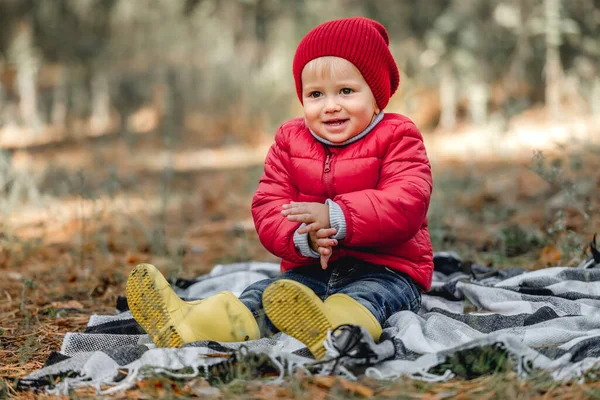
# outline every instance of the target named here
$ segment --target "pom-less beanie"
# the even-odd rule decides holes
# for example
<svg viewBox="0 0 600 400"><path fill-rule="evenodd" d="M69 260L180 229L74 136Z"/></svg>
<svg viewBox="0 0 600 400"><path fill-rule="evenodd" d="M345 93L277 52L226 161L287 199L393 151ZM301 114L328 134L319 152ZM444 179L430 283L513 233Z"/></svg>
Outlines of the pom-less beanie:
<svg viewBox="0 0 600 400"><path fill-rule="evenodd" d="M326 22L314 28L302 39L297 48L293 62L293 73L298 97L302 104L302 84L301 77L302 71L306 64L317 57L333 56L343 58L352 63L360 72L372 91L378 106L383 110L388 103L389 99L398 88L400 79L397 66L389 49L389 38L386 30L379 22L363 17L354 17Z"/></svg>

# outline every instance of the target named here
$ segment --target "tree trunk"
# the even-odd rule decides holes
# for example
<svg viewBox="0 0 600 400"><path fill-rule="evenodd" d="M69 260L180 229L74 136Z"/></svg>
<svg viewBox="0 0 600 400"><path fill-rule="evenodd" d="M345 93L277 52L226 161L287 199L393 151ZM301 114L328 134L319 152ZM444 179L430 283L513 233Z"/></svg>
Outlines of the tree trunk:
<svg viewBox="0 0 600 400"><path fill-rule="evenodd" d="M0 110L4 110L5 102L5 92L4 87L1 80L0 81ZM4 122L3 119L3 113L0 112L0 130ZM0 72L1 74L1 70Z"/></svg>
<svg viewBox="0 0 600 400"><path fill-rule="evenodd" d="M487 106L489 98L489 91L486 82L480 79L475 79L469 86L469 94L468 92L470 116L472 121L475 125L482 126L487 122Z"/></svg>
<svg viewBox="0 0 600 400"><path fill-rule="evenodd" d="M93 135L106 132L110 124L110 106L109 83L106 75L102 70L102 65L93 72L94 74L91 84L91 99L92 103L91 108L91 127Z"/></svg>
<svg viewBox="0 0 600 400"><path fill-rule="evenodd" d="M17 31L9 50L10 58L14 61L17 71L17 88L20 98L19 106L22 119L29 128L36 133L41 131L42 124L39 116L37 104L37 86L39 65L40 61L37 56L34 49L31 28L28 23L24 22L18 25Z"/></svg>
<svg viewBox="0 0 600 400"><path fill-rule="evenodd" d="M504 80L504 86L507 87L510 94L520 93L520 86L527 82L527 63L532 57L533 52L529 40L529 34L525 26L525 22L529 15L526 0L517 0L516 6L519 8L519 21L516 30L517 38L515 55L509 67L509 71Z"/></svg>
<svg viewBox="0 0 600 400"><path fill-rule="evenodd" d="M452 67L449 62L443 61L441 65L440 90L440 103L441 107L440 126L444 129L452 129L456 126L457 103L457 86L456 79L452 70Z"/></svg>
<svg viewBox="0 0 600 400"><path fill-rule="evenodd" d="M55 86L52 93L52 99L51 120L52 124L63 128L66 124L67 108L67 92L65 72L65 67L60 67L59 75Z"/></svg>
<svg viewBox="0 0 600 400"><path fill-rule="evenodd" d="M552 119L557 118L560 108L562 77L562 68L560 60L559 46L561 42L560 25L560 0L545 0L545 7L546 29L545 39L546 43L546 67L545 65L546 81L545 96L547 111Z"/></svg>
<svg viewBox="0 0 600 400"><path fill-rule="evenodd" d="M600 78L595 78L593 82L591 92L591 97L590 107L591 109L592 115L600 115Z"/></svg>

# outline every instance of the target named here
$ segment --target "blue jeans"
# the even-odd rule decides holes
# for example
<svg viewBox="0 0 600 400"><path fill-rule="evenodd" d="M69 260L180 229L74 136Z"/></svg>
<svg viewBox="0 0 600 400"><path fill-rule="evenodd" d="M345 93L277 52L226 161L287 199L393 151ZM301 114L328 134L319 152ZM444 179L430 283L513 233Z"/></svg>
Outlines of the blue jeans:
<svg viewBox="0 0 600 400"><path fill-rule="evenodd" d="M340 293L350 296L368 309L383 327L386 320L393 314L399 311L406 310L417 312L421 304L421 293L408 275L382 266L370 264L363 261L351 258L344 258L330 264L326 270L322 270L319 264L296 268L286 272L275 278L258 281L246 288L239 298L251 311L258 323L263 336L275 333L278 331L264 313L262 303L262 295L267 286L278 279L287 279L296 281L310 288L323 300L332 294Z"/></svg>

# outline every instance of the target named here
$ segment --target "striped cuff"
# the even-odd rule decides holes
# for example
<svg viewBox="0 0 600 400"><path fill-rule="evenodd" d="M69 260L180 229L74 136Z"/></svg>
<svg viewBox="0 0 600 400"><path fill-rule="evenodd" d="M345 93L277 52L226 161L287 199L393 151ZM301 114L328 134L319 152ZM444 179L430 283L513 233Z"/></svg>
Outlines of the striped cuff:
<svg viewBox="0 0 600 400"><path fill-rule="evenodd" d="M346 222L344 214L341 208L338 204L331 200L327 198L326 203L329 207L330 227L335 228L337 233L332 237L333 239L342 240L346 237Z"/></svg>
<svg viewBox="0 0 600 400"><path fill-rule="evenodd" d="M313 250L310 246L309 242L310 238L308 233L306 234L298 234L298 230L306 226L304 222L294 233L293 239L295 247L298 249L302 256L313 258L320 258L320 254Z"/></svg>

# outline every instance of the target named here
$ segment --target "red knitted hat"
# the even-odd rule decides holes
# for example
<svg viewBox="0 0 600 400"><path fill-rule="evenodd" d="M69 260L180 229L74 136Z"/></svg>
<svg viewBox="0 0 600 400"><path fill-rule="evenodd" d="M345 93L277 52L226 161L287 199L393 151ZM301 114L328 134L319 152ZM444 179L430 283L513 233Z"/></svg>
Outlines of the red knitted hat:
<svg viewBox="0 0 600 400"><path fill-rule="evenodd" d="M389 49L389 38L386 30L379 22L363 17L350 18L335 20L324 23L311 30L300 42L296 51L293 63L293 73L298 97L302 104L302 86L301 77L302 71L306 64L317 57L332 56L343 58L351 62L360 72L372 91L378 106L383 110L388 103L389 99L398 88L400 79L398 69Z"/></svg>

